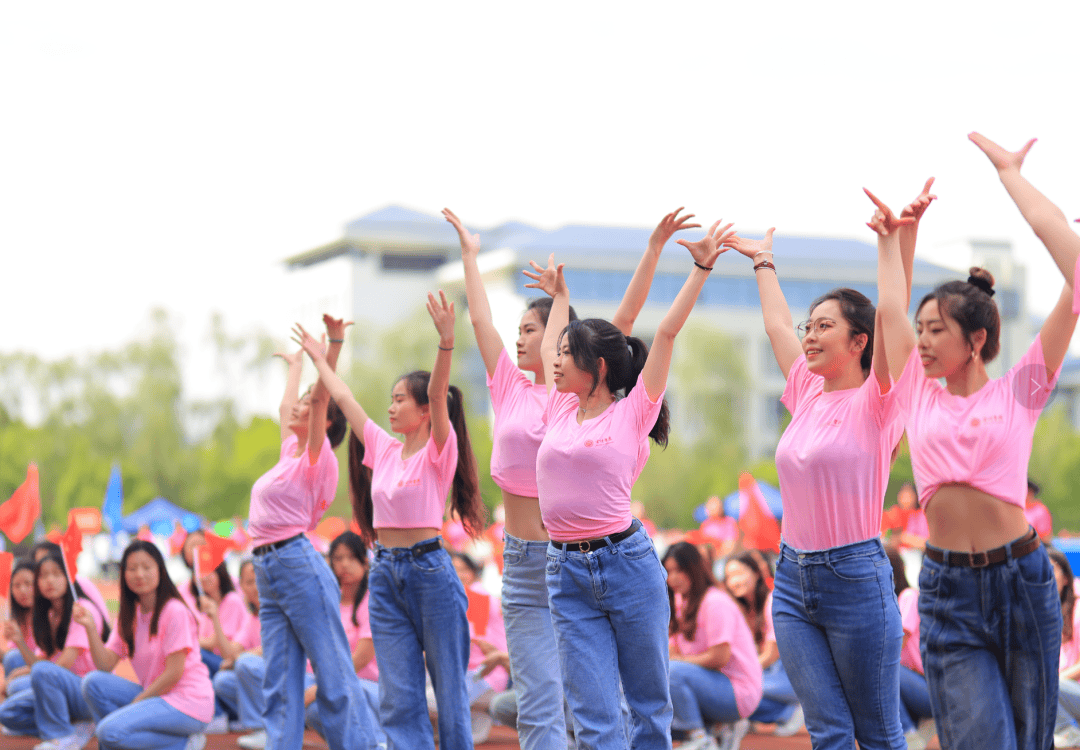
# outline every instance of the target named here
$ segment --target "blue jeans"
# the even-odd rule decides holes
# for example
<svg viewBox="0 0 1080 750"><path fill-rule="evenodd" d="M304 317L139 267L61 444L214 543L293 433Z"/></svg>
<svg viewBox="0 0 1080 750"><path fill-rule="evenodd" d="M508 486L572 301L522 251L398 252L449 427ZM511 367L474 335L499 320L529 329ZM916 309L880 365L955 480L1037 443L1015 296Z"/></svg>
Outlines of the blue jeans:
<svg viewBox="0 0 1080 750"><path fill-rule="evenodd" d="M807 728L815 750L850 749L856 739L863 750L906 750L901 726L898 687L903 629L893 585L892 567L879 540L874 539L820 551L798 551L782 542L773 595L773 618L778 647L790 681L802 704Z"/></svg>
<svg viewBox="0 0 1080 750"><path fill-rule="evenodd" d="M672 728L681 730L703 729L706 725L719 722L724 723L735 722L740 718L731 681L722 672L679 660L671 660L670 665L670 687L673 710Z"/></svg>
<svg viewBox="0 0 1080 750"><path fill-rule="evenodd" d="M563 681L574 721L578 747L600 750L632 748L671 748L670 729L673 713L668 674L668 633L669 611L665 571L645 530L639 527L635 533L618 543L587 552L570 552L548 545L546 579ZM627 738L620 703L620 680L631 715L631 737Z"/></svg>
<svg viewBox="0 0 1080 750"><path fill-rule="evenodd" d="M81 690L82 679L69 670L45 660L40 660L33 665L31 673L31 682L34 699L34 713L37 724L38 734L42 739L55 739L68 736L73 733L72 722L88 722L93 718Z"/></svg>
<svg viewBox="0 0 1080 750"><path fill-rule="evenodd" d="M143 689L140 685L107 672L95 671L86 675L81 682L83 695L97 723L95 732L100 750L184 750L190 735L202 732L208 725L171 706L159 697L145 699L135 704L130 703Z"/></svg>
<svg viewBox="0 0 1080 750"><path fill-rule="evenodd" d="M933 712L942 746L949 748L1007 747L1028 750L1051 748L1058 698L1058 669L1062 619L1053 568L1044 547L1016 560L1009 554L1003 563L981 568L959 567L925 558L920 575L920 646Z"/></svg>
<svg viewBox="0 0 1080 750"><path fill-rule="evenodd" d="M12 732L25 735L36 735L37 731L34 709L34 695L32 689L26 688L18 691L8 690L8 696L0 706L0 725Z"/></svg>
<svg viewBox="0 0 1080 750"><path fill-rule="evenodd" d="M377 544L369 578L369 611L373 642L378 663L387 667L379 670L380 724L387 737L389 750L430 750L435 748L427 711L425 663L436 695L440 746L444 750L472 749L471 720L466 679L470 640L467 618L467 597L445 548L419 554L412 548L386 548ZM436 538L420 542L417 546L431 542Z"/></svg>
<svg viewBox="0 0 1080 750"><path fill-rule="evenodd" d="M900 676L901 723L905 733L917 729L920 720L932 718L932 709L927 684L924 676L906 667L901 667Z"/></svg>
<svg viewBox="0 0 1080 750"><path fill-rule="evenodd" d="M213 680L217 700L238 717L233 731L252 731L262 729L265 700L263 685L266 670L265 661L262 656L248 653L240 656L236 661L232 670L220 670L215 676ZM305 671L304 690L315 683L315 676Z"/></svg>
<svg viewBox="0 0 1080 750"><path fill-rule="evenodd" d="M379 683L364 679L360 679L361 688L369 710L374 715L378 715L379 705ZM309 705L306 710L306 724L323 737L324 729L318 709L318 701ZM376 743L386 743L386 736L377 723L375 728Z"/></svg>
<svg viewBox="0 0 1080 750"><path fill-rule="evenodd" d="M25 665L25 661L20 651L16 648L12 648L3 655L3 667L5 676L9 675L14 670Z"/></svg>
<svg viewBox="0 0 1080 750"><path fill-rule="evenodd" d="M1080 718L1080 683L1073 679L1061 678L1059 682L1059 698L1055 731L1060 731L1073 724Z"/></svg>
<svg viewBox="0 0 1080 750"><path fill-rule="evenodd" d="M763 670L763 695L758 707L750 716L751 721L766 723L780 723L790 718L799 702L783 664L783 659L777 659L773 664Z"/></svg>
<svg viewBox="0 0 1080 750"><path fill-rule="evenodd" d="M275 668L266 671L263 684L265 699L263 724L268 736L268 747L275 749L301 747L304 728L303 694L305 687L306 659L311 661L318 687L317 699L327 729L325 739L332 750L367 750L374 747L373 725L362 696L340 616L340 590L330 567L305 537L300 537L253 559L261 606L259 612L264 660Z"/></svg>
<svg viewBox="0 0 1080 750"><path fill-rule="evenodd" d="M565 698L558 661L550 656L556 652L555 635L549 606L545 572L548 542L522 540L504 533L502 605L514 690L517 702L517 728L521 750L565 750L567 741L563 706Z"/></svg>

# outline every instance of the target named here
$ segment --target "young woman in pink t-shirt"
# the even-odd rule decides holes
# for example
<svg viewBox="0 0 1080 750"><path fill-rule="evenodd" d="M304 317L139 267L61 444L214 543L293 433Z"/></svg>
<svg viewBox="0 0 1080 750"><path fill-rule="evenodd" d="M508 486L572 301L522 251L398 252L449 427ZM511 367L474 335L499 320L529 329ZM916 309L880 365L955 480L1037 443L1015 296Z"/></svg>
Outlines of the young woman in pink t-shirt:
<svg viewBox="0 0 1080 750"><path fill-rule="evenodd" d="M161 553L153 543L137 539L127 546L121 560L120 596L117 627L106 640L90 632L89 655L97 669L83 677L82 692L97 723L95 733L101 750L201 750L205 744L204 730L214 713L214 695L207 668L200 658L195 614L187 607L168 574ZM130 658L138 683L110 673L123 658ZM90 622L90 612L78 607L74 618L87 626Z"/></svg>
<svg viewBox="0 0 1080 750"><path fill-rule="evenodd" d="M1008 192L1051 254L1066 282L1060 297L1029 350L1003 378L991 379L984 366L998 355L1001 320L992 298L994 280L985 270L973 268L967 282L944 283L922 299L916 311L916 336L906 316L909 302L905 274L912 260L897 240L897 221L881 200L869 225L878 232L881 317L888 360L905 417L914 474L930 532L920 576L921 645L924 669L943 746L959 748L1009 747L1042 749L1051 745L1058 688L1057 669L1062 624L1050 561L1023 514L1028 465L1036 422L1052 389L1076 325L1072 287L1080 245L1065 216L1020 175L1021 164L1032 143L1012 154L975 132L970 137L990 158Z"/></svg>
<svg viewBox="0 0 1080 750"><path fill-rule="evenodd" d="M544 416L547 429L537 455L537 485L542 519L550 536L545 576L563 680L580 744L600 748L633 747L670 747L671 698L667 678L667 625L669 617L663 571L649 537L631 513L631 490L649 455L649 439L666 446L669 424L665 392L675 338L685 323L727 236L717 222L700 242L678 241L690 250L695 266L658 327L651 349L604 319L569 322L569 292L561 269L550 256L546 270L532 261L531 283L554 298L541 352L549 394ZM626 738L620 702L620 684L631 714L631 737Z"/></svg>
<svg viewBox="0 0 1080 750"><path fill-rule="evenodd" d="M517 727L522 750L552 750L565 747L564 694L558 662L548 657L556 649L544 575L549 535L541 517L536 480L536 456L546 428L542 419L547 400L547 388L540 350L551 307L551 297L533 298L519 321L515 363L511 359L496 328L478 264L480 237L469 233L459 219L447 208L443 215L457 230L461 246L470 318L486 371L494 414L491 476L501 490L506 516L503 557L502 602L518 707ZM680 216L681 208L665 216L650 236L648 246L611 322L625 335L631 335L635 320L645 302L662 249L676 231L701 226L688 223L694 215ZM578 320L570 307L569 320Z"/></svg>
<svg viewBox="0 0 1080 750"><path fill-rule="evenodd" d="M80 691L82 676L94 668L88 650L88 629L108 637L109 627L105 616L89 598L78 583L70 583L62 557L48 552L36 562L34 570L35 589L31 621L35 648L32 652L20 632L15 632L15 642L30 669L29 680L17 693L12 692L0 708L0 723L16 731L39 734L47 747L65 747L69 744L85 743L90 737L90 710ZM91 624L87 627L75 621L71 613L81 604L92 613Z"/></svg>
<svg viewBox="0 0 1080 750"><path fill-rule="evenodd" d="M8 619L5 621L3 635L8 647L3 657L4 675L8 681L5 687L7 695L12 695L28 685L29 670L15 640L15 635L20 632L27 641L28 650L33 653L36 647L33 641L32 626L32 612L34 596L34 563L27 559L19 559L13 566L10 582Z"/></svg>
<svg viewBox="0 0 1080 750"><path fill-rule="evenodd" d="M717 750L718 746L713 738L705 733L706 727L714 723L733 724L727 731L725 747L737 747L749 728L749 716L757 709L762 696L762 671L753 634L738 604L728 593L716 585L705 561L695 546L684 541L671 546L664 555L663 564L666 570L670 613L669 631L670 684L674 715L671 728L689 732L689 741L680 746L685 750Z"/></svg>
<svg viewBox="0 0 1080 750"><path fill-rule="evenodd" d="M469 441L461 390L449 384L454 340L454 307L440 290L438 301L429 293L427 307L440 337L433 370L408 373L393 386L388 414L391 429L405 438L400 442L377 425L328 366L316 342L299 327L300 340L334 399L340 404L353 430L350 439L350 484L355 518L366 540L375 540L376 553L370 576L370 614L373 639L380 668L380 722L392 748L433 748L425 692L425 663L436 688L440 745L451 750L472 747L465 673L469 650L466 595L439 534L445 515L447 494L467 533L474 538L483 533L484 521L475 457Z"/></svg>
<svg viewBox="0 0 1080 750"><path fill-rule="evenodd" d="M787 383L782 400L793 416L777 446L776 461L784 509L781 549L775 576L772 613L777 643L789 679L803 707L805 723L816 748L847 748L853 736L863 747L904 748L897 691L902 630L887 557L879 537L885 490L893 451L903 432L902 416L896 405L886 359L876 336L875 308L867 297L856 290L839 287L812 302L808 320L795 329L774 262L772 228L762 240L734 238L728 244L753 261L767 336ZM930 182L905 212L905 243L914 247L916 222L931 201Z"/></svg>

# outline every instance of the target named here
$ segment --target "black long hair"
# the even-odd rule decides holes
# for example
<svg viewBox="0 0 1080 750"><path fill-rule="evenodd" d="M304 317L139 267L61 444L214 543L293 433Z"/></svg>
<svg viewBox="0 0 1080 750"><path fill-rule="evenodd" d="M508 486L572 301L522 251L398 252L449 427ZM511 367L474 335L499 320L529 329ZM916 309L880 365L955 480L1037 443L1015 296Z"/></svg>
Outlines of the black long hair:
<svg viewBox="0 0 1080 750"><path fill-rule="evenodd" d="M867 342L861 353L860 364L864 375L868 375L872 366L876 312L876 308L870 300L860 292L849 288L836 288L819 297L810 304L809 317L813 317L813 311L821 304L830 300L836 301L840 307L842 316L851 329L849 340L863 334L867 335Z"/></svg>
<svg viewBox="0 0 1080 750"><path fill-rule="evenodd" d="M463 396L459 388L450 384L447 396L449 418L457 437L458 459L451 491L451 506L460 519L467 533L474 539L483 534L486 518L480 494L477 466L466 424ZM350 493L353 506L353 513L365 543L370 545L375 538L371 492L372 471L363 465L364 446L353 430L349 440L349 461ZM409 394L419 406L428 405L427 389L431 373L427 371L413 371L400 378Z"/></svg>
<svg viewBox="0 0 1080 750"><path fill-rule="evenodd" d="M906 567L896 547L888 545L885 550L893 570L894 584L894 593L898 596L903 591L910 587L906 572Z"/></svg>
<svg viewBox="0 0 1080 750"><path fill-rule="evenodd" d="M670 616L669 623L669 635L682 634L687 640L693 640L696 632L697 618L701 603L709 588L717 584L705 561L697 547L687 542L679 542L669 547L664 556L662 563L666 566L668 559L673 559L680 570L690 578L690 590L685 599L681 618L677 617L673 590L668 586Z"/></svg>
<svg viewBox="0 0 1080 750"><path fill-rule="evenodd" d="M238 570L238 583L242 580L244 569L250 566L254 570L254 562L250 557L241 562L241 564ZM253 615L258 616L261 605L261 599L258 603L254 603L247 600L246 596L244 596L245 603L248 609Z"/></svg>
<svg viewBox="0 0 1080 750"><path fill-rule="evenodd" d="M223 561L212 571L217 574L219 586L219 594L222 599L229 593L235 590L232 578L227 569L226 563ZM198 584L193 570L192 577L189 584L191 594L196 601L198 601L199 593ZM208 575L206 572L202 575Z"/></svg>
<svg viewBox="0 0 1080 750"><path fill-rule="evenodd" d="M549 296L540 296L531 300L527 306L526 312L535 311L542 325L546 328L553 301L553 298ZM573 306L569 306L569 321L577 321L579 318Z"/></svg>
<svg viewBox="0 0 1080 750"><path fill-rule="evenodd" d="M26 632L28 624L32 622L33 601L29 607L24 607L17 602L14 595L14 579L17 573L25 570L30 572L34 581L32 588L33 593L37 590L36 584L35 565L32 559L20 558L13 566L9 585L10 615L11 619L19 625L20 629Z"/></svg>
<svg viewBox="0 0 1080 750"><path fill-rule="evenodd" d="M615 325L603 319L592 318L579 321L571 321L560 335L557 350L561 349L564 336L576 367L592 376L593 388L590 394L598 387L600 380L599 359L603 358L607 366L605 384L610 392L617 397L621 391L624 397L633 390L648 357L649 348L641 339L631 336L627 337ZM670 428L669 408L664 398L659 414L649 434L656 444L666 447Z"/></svg>
<svg viewBox="0 0 1080 750"><path fill-rule="evenodd" d="M72 612L76 596L89 606L98 611L102 618L101 636L103 641L107 640L111 631L108 621L108 613L104 612L86 595L79 583L68 578L63 557L50 553L38 560L34 567L35 577L33 612L32 617L33 633L36 644L44 653L47 658L64 649L71 621ZM47 563L55 564L64 574L67 584L63 597L61 613L56 628L55 637L49 619L49 612L53 604L40 593L38 581L42 568ZM76 593L73 597L72 587Z"/></svg>
<svg viewBox="0 0 1080 750"><path fill-rule="evenodd" d="M151 556L157 565L159 576L159 583L156 591L155 606L150 623L149 633L151 637L157 634L161 611L169 599L176 599L187 606L177 588L168 573L163 556L156 545L144 540L136 539L130 543L124 552L120 564L120 596L118 616L118 625L122 639L126 644L129 656L134 656L135 648L134 642L136 609L138 597L128 586L125 573L128 559L132 553L142 551Z"/></svg>
<svg viewBox="0 0 1080 750"><path fill-rule="evenodd" d="M977 330L986 329L986 339L978 355L984 363L990 362L999 354L1001 321L997 306L992 299L994 279L991 273L979 267L970 267L968 281L950 281L938 286L921 300L916 313L916 317L924 305L932 299L936 300L941 314L949 316L958 323L968 344L974 348L972 337Z"/></svg>
<svg viewBox="0 0 1080 750"><path fill-rule="evenodd" d="M334 539L330 544L328 555L331 561L331 568L334 554L339 547L344 546L362 563L365 569L365 573L355 592L352 607L351 620L354 626L359 626L356 613L359 606L367 592L370 567L368 563L367 546L362 537L354 532L347 530Z"/></svg>
<svg viewBox="0 0 1080 750"><path fill-rule="evenodd" d="M760 647L764 639L765 615L765 605L769 594L769 590L766 578L772 576L771 565L758 550L745 550L741 553L729 557L726 564L735 561L747 567L756 575L757 579L752 591L741 597L736 596L725 583L725 589L740 606L751 630L756 644Z"/></svg>

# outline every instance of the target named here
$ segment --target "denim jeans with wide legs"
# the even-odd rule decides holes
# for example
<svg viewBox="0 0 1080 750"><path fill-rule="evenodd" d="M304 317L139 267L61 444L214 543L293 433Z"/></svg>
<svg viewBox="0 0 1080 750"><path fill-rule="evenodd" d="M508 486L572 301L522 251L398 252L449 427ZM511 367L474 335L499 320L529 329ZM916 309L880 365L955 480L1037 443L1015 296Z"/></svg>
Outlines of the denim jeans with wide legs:
<svg viewBox="0 0 1080 750"><path fill-rule="evenodd" d="M637 750L670 749L672 715L668 663L668 633L669 611L665 572L643 527L619 543L586 552L566 551L550 544L547 551L546 579L563 680L574 721L578 748L590 750L624 750L628 744L620 702L620 680L631 713L629 745Z"/></svg>
<svg viewBox="0 0 1080 750"><path fill-rule="evenodd" d="M763 695L758 707L749 717L751 721L766 723L779 723L788 720L792 715L799 702L783 664L783 659L777 659L773 664L763 670Z"/></svg>
<svg viewBox="0 0 1080 750"><path fill-rule="evenodd" d="M107 672L95 671L84 676L82 683L83 695L97 723L95 732L100 750L184 750L190 736L203 731L208 724L193 718L173 707L160 697L148 698L134 704L130 702L143 690L139 684Z"/></svg>
<svg viewBox="0 0 1080 750"><path fill-rule="evenodd" d="M3 667L5 676L9 675L14 670L25 665L25 661L20 651L16 648L11 648L3 657Z"/></svg>
<svg viewBox="0 0 1080 750"><path fill-rule="evenodd" d="M521 750L565 750L567 742L563 707L565 696L558 660L551 657L557 652L549 604L545 572L548 542L523 540L504 533L502 607L515 694L517 701L517 727Z"/></svg>
<svg viewBox="0 0 1080 750"><path fill-rule="evenodd" d="M369 611L373 642L379 666L380 724L387 737L389 750L432 750L434 746L426 699L425 661L436 696L440 745L443 750L469 750L473 747L466 675L470 646L466 592L445 549L419 553L417 548L439 539L435 537L408 548L386 548L378 545L369 578ZM326 718L320 709L320 717L325 725Z"/></svg>
<svg viewBox="0 0 1080 750"><path fill-rule="evenodd" d="M1070 725L1075 725L1080 717L1080 684L1074 679L1062 677L1059 681L1059 698L1055 731L1061 731Z"/></svg>
<svg viewBox="0 0 1080 750"><path fill-rule="evenodd" d="M921 674L906 667L901 667L900 674L901 723L905 733L915 730L921 720L932 718L932 709L929 692L925 677Z"/></svg>
<svg viewBox="0 0 1080 750"><path fill-rule="evenodd" d="M893 583L892 568L880 540L874 539L820 551L799 551L782 543L776 571L773 598L773 619L778 647L790 681L802 704L807 728L815 750L854 749L856 739L863 750L904 750L906 745L900 723L899 686L900 655L903 631Z"/></svg>
<svg viewBox="0 0 1080 750"><path fill-rule="evenodd" d="M40 660L33 665L31 673L31 681L34 698L34 712L39 735L43 740L63 738L74 732L72 724L76 722L88 722L93 718L81 690L82 678L67 669L45 660Z"/></svg>
<svg viewBox="0 0 1080 750"><path fill-rule="evenodd" d="M373 716L377 716L379 709L379 683L364 679L360 679L361 688L367 703L369 711ZM318 710L318 701L309 705L306 710L305 719L307 726L323 737L324 729ZM374 729L377 744L385 744L386 737L380 726L376 721Z"/></svg>
<svg viewBox="0 0 1080 750"><path fill-rule="evenodd" d="M37 727L34 708L34 694L32 689L28 687L21 690L8 690L8 696L0 705L0 725L12 733L26 735L37 735Z"/></svg>
<svg viewBox="0 0 1080 750"><path fill-rule="evenodd" d="M1053 568L1045 549L1041 547L1018 560L1008 554L1004 563L978 568L951 566L946 559L942 564L925 557L920 576L920 645L934 716L942 746L950 750L998 747L1037 750L1051 749L1058 701L1058 671L1062 618Z"/></svg>
<svg viewBox="0 0 1080 750"><path fill-rule="evenodd" d="M670 684L673 713L672 728L687 731L704 728L714 723L731 723L740 719L731 680L720 671L673 659L670 663Z"/></svg>
<svg viewBox="0 0 1080 750"><path fill-rule="evenodd" d="M340 590L330 567L304 536L253 559L260 600L260 618L263 655L267 666L263 685L265 698L263 721L270 750L301 747L304 729L304 691L307 659L311 662L318 686L317 699L326 730L325 739L332 750L369 750L375 746L372 721L361 693L340 615Z"/></svg>

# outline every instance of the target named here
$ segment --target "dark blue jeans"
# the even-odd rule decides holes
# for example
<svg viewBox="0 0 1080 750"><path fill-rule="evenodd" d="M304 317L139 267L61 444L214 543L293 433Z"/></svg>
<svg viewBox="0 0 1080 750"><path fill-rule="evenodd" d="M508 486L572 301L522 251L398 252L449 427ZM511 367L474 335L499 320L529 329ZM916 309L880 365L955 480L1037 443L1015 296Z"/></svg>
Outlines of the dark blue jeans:
<svg viewBox="0 0 1080 750"><path fill-rule="evenodd" d="M920 644L933 713L943 748L981 750L992 747L1044 750L1052 747L1058 696L1058 668L1062 618L1053 569L1044 547L1025 556L982 568L958 567L925 558L920 575Z"/></svg>

